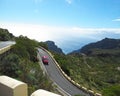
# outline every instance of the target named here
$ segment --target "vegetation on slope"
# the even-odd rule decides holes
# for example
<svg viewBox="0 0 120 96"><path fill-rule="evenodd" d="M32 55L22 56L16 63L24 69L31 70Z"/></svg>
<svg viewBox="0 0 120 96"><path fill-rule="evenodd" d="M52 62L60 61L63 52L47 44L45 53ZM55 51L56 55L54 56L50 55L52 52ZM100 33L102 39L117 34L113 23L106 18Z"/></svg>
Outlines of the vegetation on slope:
<svg viewBox="0 0 120 96"><path fill-rule="evenodd" d="M104 54L108 53L106 54L110 55L114 55L117 49L117 53L119 51L120 54L120 39L116 39L106 38L102 40L94 43L91 43L85 46L80 49L80 52L88 55L96 55L97 53L98 52Z"/></svg>
<svg viewBox="0 0 120 96"><path fill-rule="evenodd" d="M13 47L11 51L10 49L10 53L5 56L1 59L0 66L0 73L1 75L5 75L15 78L19 80L27 83L28 84L29 94L30 94L36 90L41 88L46 90L53 91L54 91L54 88L51 81L44 75L43 74L43 73L38 62L36 61L38 60L37 57L37 52L36 47L39 46L39 43L34 40L30 40L29 38L22 36L19 37L14 40L16 40L16 44Z"/></svg>
<svg viewBox="0 0 120 96"><path fill-rule="evenodd" d="M57 60L61 67L66 73L69 76L75 81L79 83L79 84L88 88L89 89L94 90L98 92L102 92L102 90L106 90L105 89L112 86L116 86L116 85L120 86L120 61L120 57L94 57L90 57L78 54L74 55L65 55L55 54L54 56L56 60ZM117 95L109 95L112 96L119 96ZM120 89L118 89L119 91L119 95L120 93Z"/></svg>

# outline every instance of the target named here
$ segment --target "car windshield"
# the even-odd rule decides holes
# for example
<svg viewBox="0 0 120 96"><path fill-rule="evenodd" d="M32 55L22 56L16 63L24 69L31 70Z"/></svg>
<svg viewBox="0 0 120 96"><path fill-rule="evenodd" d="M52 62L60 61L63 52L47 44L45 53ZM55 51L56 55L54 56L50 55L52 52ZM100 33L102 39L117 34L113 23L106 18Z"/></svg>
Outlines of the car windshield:
<svg viewBox="0 0 120 96"><path fill-rule="evenodd" d="M43 58L44 60L48 60L48 58Z"/></svg>

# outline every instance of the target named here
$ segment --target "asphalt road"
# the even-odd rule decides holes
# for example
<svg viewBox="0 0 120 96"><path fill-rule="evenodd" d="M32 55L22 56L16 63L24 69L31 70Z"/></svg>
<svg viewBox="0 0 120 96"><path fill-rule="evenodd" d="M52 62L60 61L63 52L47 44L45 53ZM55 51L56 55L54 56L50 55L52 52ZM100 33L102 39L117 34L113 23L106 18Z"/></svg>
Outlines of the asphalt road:
<svg viewBox="0 0 120 96"><path fill-rule="evenodd" d="M0 49L1 49L10 45L12 45L16 43L13 41L3 41L5 42L0 42Z"/></svg>
<svg viewBox="0 0 120 96"><path fill-rule="evenodd" d="M83 96L91 96L78 88L65 78L56 65L52 59L49 55L50 54L48 54L44 51L42 49L38 49L39 51L39 53L41 57L44 56L48 56L49 62L49 64L47 65L45 65L45 67L49 76L53 81L54 82L61 88L66 92L70 94L72 96L79 94L81 94Z"/></svg>

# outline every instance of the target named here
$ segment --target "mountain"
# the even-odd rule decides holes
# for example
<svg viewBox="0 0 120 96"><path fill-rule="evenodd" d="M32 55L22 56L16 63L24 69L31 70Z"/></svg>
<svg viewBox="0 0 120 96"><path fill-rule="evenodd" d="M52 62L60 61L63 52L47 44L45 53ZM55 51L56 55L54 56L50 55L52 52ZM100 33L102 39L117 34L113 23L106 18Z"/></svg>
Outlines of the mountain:
<svg viewBox="0 0 120 96"><path fill-rule="evenodd" d="M106 38L102 40L94 43L89 43L91 44L85 45L85 46L78 50L73 51L72 53L83 53L87 55L104 55L102 56L109 55L120 55L120 39L116 39Z"/></svg>
<svg viewBox="0 0 120 96"><path fill-rule="evenodd" d="M57 53L64 54L61 48L60 48L56 45L55 44L53 41L47 41L45 42L47 45L49 50L53 51Z"/></svg>
<svg viewBox="0 0 120 96"><path fill-rule="evenodd" d="M13 40L14 38L13 34L12 33L8 33L10 32L6 29L4 29L0 28L0 41L4 41Z"/></svg>

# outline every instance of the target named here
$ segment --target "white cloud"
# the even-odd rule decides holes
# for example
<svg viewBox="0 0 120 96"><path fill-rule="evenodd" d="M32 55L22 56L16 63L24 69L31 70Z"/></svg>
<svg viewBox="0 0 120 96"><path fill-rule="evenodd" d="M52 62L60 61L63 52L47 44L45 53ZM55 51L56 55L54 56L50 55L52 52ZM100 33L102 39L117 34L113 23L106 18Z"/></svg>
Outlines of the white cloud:
<svg viewBox="0 0 120 96"><path fill-rule="evenodd" d="M0 22L0 28L4 28L10 30L8 31L12 33L16 36L23 35L28 37L32 39L34 39L38 41L43 41L50 40L55 41L56 44L61 48L63 48L63 51L68 52L72 51L72 50L80 48L80 46L91 42L100 40L106 37L111 38L111 37L113 38L117 36L118 39L120 36L120 28L88 28L72 27L66 27L50 26L46 25L32 24L24 24L12 23L8 23Z"/></svg>
<svg viewBox="0 0 120 96"><path fill-rule="evenodd" d="M87 35L92 34L96 34L104 32L108 32L109 34L109 32L116 33L120 33L120 28L83 28L77 27L73 27L73 31L74 30L79 33L80 32L82 32L82 34L89 34Z"/></svg>
<svg viewBox="0 0 120 96"><path fill-rule="evenodd" d="M118 18L113 20L111 21L119 21L120 23L120 18Z"/></svg>
<svg viewBox="0 0 120 96"><path fill-rule="evenodd" d="M63 41L67 39L77 38L81 38L85 37L89 38L98 39L99 36L100 35L105 33L108 34L112 33L115 34L120 34L120 28L88 28L72 27L60 27L52 26L44 25L30 24L26 24L10 23L1 23L0 26L1 28L5 28L7 29L16 36L22 35L27 36L32 39L35 39L39 41L53 40L55 41L59 40L63 40ZM98 36L98 37L94 37L97 36Z"/></svg>
<svg viewBox="0 0 120 96"><path fill-rule="evenodd" d="M73 0L67 0L65 1L69 4L73 4L72 3Z"/></svg>
<svg viewBox="0 0 120 96"><path fill-rule="evenodd" d="M32 24L25 24L11 23L1 23L0 26L1 28L5 28L7 29L16 36L22 35L27 36L30 38L35 39L40 41L53 40L54 40L64 37L65 34L64 33L69 30L66 28L60 27L50 26L44 25L40 25L34 24L36 25Z"/></svg>

